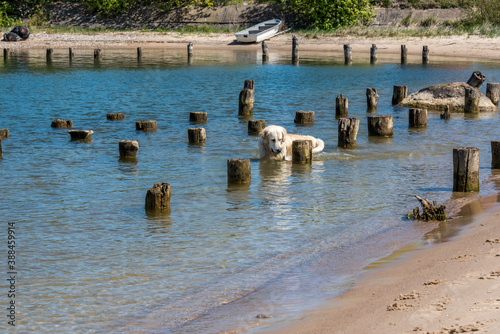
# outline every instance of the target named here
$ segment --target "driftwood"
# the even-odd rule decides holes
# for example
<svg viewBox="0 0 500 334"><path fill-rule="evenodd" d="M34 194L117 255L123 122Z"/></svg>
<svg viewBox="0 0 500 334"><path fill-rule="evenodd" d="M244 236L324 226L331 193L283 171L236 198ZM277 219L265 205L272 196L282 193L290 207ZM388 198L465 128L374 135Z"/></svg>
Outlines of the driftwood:
<svg viewBox="0 0 500 334"><path fill-rule="evenodd" d="M419 207L414 208L412 213L408 213L407 216L408 219L427 221L435 220L442 221L448 220L445 213L445 205L438 206L435 200L431 205L431 202L427 199L422 198L417 195L415 197L418 199L422 207L422 213L420 213Z"/></svg>

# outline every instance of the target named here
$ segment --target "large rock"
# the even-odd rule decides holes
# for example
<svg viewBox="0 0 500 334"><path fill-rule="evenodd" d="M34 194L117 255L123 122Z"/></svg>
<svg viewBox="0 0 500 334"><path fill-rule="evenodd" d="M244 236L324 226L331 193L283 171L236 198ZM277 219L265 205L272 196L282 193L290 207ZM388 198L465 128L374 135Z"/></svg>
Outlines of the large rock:
<svg viewBox="0 0 500 334"><path fill-rule="evenodd" d="M449 106L451 111L458 112L464 112L465 96L465 87L471 87L467 83L461 82L455 82L453 83L437 85L424 88L419 91L408 96L401 102L401 105L412 108L420 108L439 111L444 111L446 106ZM491 101L491 100L482 93L480 93L479 112L485 112L494 111L498 109Z"/></svg>

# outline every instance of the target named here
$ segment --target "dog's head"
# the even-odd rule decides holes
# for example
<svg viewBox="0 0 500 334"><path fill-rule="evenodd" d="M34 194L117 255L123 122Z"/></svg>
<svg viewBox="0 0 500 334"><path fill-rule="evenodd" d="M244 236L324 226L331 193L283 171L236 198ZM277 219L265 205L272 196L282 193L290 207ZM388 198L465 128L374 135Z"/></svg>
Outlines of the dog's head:
<svg viewBox="0 0 500 334"><path fill-rule="evenodd" d="M287 133L286 129L280 126L270 125L263 129L261 133L261 139L264 144L269 150L271 154L282 157L286 156L286 137Z"/></svg>

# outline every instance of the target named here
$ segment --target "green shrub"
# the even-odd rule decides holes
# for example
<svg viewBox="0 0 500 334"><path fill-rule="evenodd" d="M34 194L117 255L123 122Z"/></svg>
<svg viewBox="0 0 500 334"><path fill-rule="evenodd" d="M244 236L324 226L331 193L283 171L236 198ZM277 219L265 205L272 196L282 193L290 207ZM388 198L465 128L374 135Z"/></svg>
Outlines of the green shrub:
<svg viewBox="0 0 500 334"><path fill-rule="evenodd" d="M4 27L8 27L12 26L21 25L22 23L21 19L9 17L8 14L10 14L13 12L13 8L10 5L10 4L5 1L1 1L0 4L0 26Z"/></svg>
<svg viewBox="0 0 500 334"><path fill-rule="evenodd" d="M420 22L420 25L424 27L428 27L433 26L438 24L439 22L436 17L432 16L429 17L425 19Z"/></svg>

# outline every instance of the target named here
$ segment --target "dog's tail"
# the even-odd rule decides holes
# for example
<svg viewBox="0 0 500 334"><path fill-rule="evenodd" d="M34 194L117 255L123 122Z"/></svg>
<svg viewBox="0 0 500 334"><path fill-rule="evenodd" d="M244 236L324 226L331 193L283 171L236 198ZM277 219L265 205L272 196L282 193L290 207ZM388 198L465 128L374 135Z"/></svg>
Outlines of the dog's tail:
<svg viewBox="0 0 500 334"><path fill-rule="evenodd" d="M316 147L313 148L312 152L313 154L321 152L324 148L324 142L320 139L316 139Z"/></svg>

